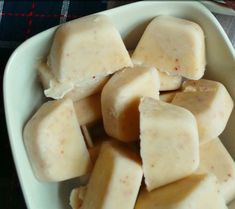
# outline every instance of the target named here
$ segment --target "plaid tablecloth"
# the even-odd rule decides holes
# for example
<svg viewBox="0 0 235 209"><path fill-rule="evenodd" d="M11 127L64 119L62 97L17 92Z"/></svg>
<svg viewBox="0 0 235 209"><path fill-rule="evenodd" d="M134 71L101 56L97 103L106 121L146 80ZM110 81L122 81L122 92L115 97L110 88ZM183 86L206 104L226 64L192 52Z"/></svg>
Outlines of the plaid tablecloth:
<svg viewBox="0 0 235 209"><path fill-rule="evenodd" d="M50 1L46 0L42 1L18 1L6 0L4 1L0 0L0 64L1 86L2 84L3 74L5 65L10 55L17 46L26 39L42 31L51 27L67 21L73 19L99 11L105 10L107 6L111 7L118 4L112 2L108 4L106 0L87 1L71 0L58 0ZM2 91L1 90L0 113L0 167L0 209L22 209L26 208L18 180L11 154L7 132L5 122ZM235 42L235 35L231 34L230 39ZM235 28L235 19L233 19L232 22ZM121 4L127 3L127 1L121 1ZM223 21L226 19L219 17Z"/></svg>

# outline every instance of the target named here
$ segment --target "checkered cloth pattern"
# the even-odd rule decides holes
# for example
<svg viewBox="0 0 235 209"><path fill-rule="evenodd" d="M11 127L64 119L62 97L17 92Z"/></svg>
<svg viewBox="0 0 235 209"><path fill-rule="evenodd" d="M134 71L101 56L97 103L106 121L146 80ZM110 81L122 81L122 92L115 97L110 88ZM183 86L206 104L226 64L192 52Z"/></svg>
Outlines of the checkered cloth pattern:
<svg viewBox="0 0 235 209"><path fill-rule="evenodd" d="M1 83L2 83L4 68L9 57L16 47L25 40L38 33L44 30L54 26L79 17L107 9L107 1L102 0L90 1L69 0L39 1L36 0L32 1L18 1L6 0L4 1L0 0L0 67ZM0 115L0 120L1 124L0 133L0 163L1 167L0 172L0 208L5 209L25 209L26 207L22 194L15 169L11 154L4 116L3 97L1 90Z"/></svg>

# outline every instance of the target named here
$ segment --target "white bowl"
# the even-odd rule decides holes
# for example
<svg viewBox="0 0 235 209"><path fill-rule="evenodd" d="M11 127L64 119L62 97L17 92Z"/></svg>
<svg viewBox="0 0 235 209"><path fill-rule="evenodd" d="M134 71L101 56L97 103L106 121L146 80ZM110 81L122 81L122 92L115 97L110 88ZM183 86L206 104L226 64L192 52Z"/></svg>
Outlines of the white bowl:
<svg viewBox="0 0 235 209"><path fill-rule="evenodd" d="M69 198L69 193L72 188L78 186L79 182L75 180L59 183L40 183L34 176L28 160L23 142L22 133L23 128L26 122L43 101L43 94L41 89L37 80L36 66L39 59L47 55L56 27L54 27L33 37L25 42L17 48L10 58L6 67L4 77L4 98L6 117L11 147L17 171L28 209L60 209L71 208L68 206ZM222 28L216 19L208 10L198 2L169 2L152 1L148 2L139 2L102 12L110 17L120 32L126 44L129 49L134 48L148 22L157 15L172 15L188 19L199 23L205 32L207 49L207 59L208 63L207 67L206 76L211 79L221 81L228 89L235 101L235 52L230 42ZM235 128L231 125L235 123L235 114L233 112L228 125L221 138L231 154L235 159ZM229 209L235 209L235 201L229 205Z"/></svg>

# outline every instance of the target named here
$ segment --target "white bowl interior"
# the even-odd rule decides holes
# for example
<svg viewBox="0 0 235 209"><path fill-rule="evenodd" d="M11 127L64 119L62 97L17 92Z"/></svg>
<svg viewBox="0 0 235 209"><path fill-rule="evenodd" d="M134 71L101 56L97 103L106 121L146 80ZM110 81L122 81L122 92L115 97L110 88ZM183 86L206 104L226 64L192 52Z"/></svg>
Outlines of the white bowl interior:
<svg viewBox="0 0 235 209"><path fill-rule="evenodd" d="M72 188L79 185L79 180L77 179L59 183L42 183L36 180L31 169L23 143L22 132L25 123L40 105L44 99L42 90L37 79L36 67L39 59L46 56L50 47L54 32L56 28L53 28L39 34L23 43L12 55L6 67L4 79L4 97L6 116L10 141L13 155L18 174L24 195L28 208L33 209L43 209L47 208L56 209L61 209L70 208L68 204L69 200L69 193ZM235 86L233 82L235 81L235 54L230 42L219 24L210 12L199 3L195 2L155 2L140 2L102 12L110 17L120 32L128 48L133 49L136 45L144 30L149 21L156 16L161 15L171 15L188 19L196 22L200 24L204 31L206 36L207 56L207 66L206 77L215 80L221 81L227 88L235 101ZM235 114L233 110L231 118L221 138L232 156L235 158L235 130L232 126L235 122ZM235 209L235 201L229 205L229 209Z"/></svg>

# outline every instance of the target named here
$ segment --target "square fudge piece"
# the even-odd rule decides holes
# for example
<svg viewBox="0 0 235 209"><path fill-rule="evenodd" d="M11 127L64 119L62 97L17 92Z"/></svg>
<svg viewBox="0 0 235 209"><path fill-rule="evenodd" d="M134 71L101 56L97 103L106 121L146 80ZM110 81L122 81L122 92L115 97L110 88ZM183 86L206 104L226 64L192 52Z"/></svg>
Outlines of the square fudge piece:
<svg viewBox="0 0 235 209"><path fill-rule="evenodd" d="M141 167L140 160L137 156L129 150L122 147L121 145L107 142L103 144L101 150L90 178L82 205L82 208L87 209L133 209L135 204L142 180L143 172Z"/></svg>
<svg viewBox="0 0 235 209"><path fill-rule="evenodd" d="M196 173L211 173L215 175L217 177L219 185L219 189L221 193L228 204L233 198L234 200L235 196L235 165L234 161L222 143L219 138L216 138L200 146L200 163Z"/></svg>
<svg viewBox="0 0 235 209"><path fill-rule="evenodd" d="M28 156L35 174L38 179L44 181L61 181L86 174L89 170L91 161L77 120L75 111L71 100L59 100L57 101L50 101L43 104L30 120L29 120L24 129L24 142L27 150Z"/></svg>
<svg viewBox="0 0 235 209"><path fill-rule="evenodd" d="M185 177L193 173L197 168L199 164L199 141L196 121L193 115L187 110L174 105L150 98L142 98L139 108L140 114L140 137L141 141L140 144L141 158L142 158L145 181L148 191L152 190Z"/></svg>
<svg viewBox="0 0 235 209"><path fill-rule="evenodd" d="M129 141L138 140L139 136L139 115L138 108L141 96L147 96L159 99L159 91L160 83L159 76L155 68L150 68L138 66L133 67L135 68L127 68L115 74L107 83L104 87L101 96L101 102L102 112L104 127L108 135L122 141L129 142Z"/></svg>
<svg viewBox="0 0 235 209"><path fill-rule="evenodd" d="M166 72L172 75L179 75L187 78L196 80L201 78L204 74L206 62L205 55L205 40L203 31L199 25L193 22L187 20L174 17L170 16L160 16L155 18L150 22L140 40L132 56L133 64L143 64L148 66L152 66L162 72Z"/></svg>
<svg viewBox="0 0 235 209"><path fill-rule="evenodd" d="M171 103L183 107L187 109L193 113L197 121L198 126L200 143L204 143L219 136L225 128L233 108L233 101L231 97L226 89L222 83L204 79L196 81L190 80L184 82L183 87L183 91L176 94Z"/></svg>
<svg viewBox="0 0 235 209"><path fill-rule="evenodd" d="M221 195L218 193L218 189L217 180L215 176L211 175L193 175L176 182L157 189L150 192L146 191L145 189L141 191L136 204L135 209L227 209L225 202Z"/></svg>
<svg viewBox="0 0 235 209"><path fill-rule="evenodd" d="M56 32L48 58L48 64L55 78L60 82L65 82L78 83L93 77L94 76L106 76L115 72L125 67L132 67L133 65L127 50L118 31L107 16L99 14L100 15L91 15L68 22L59 27Z"/></svg>

